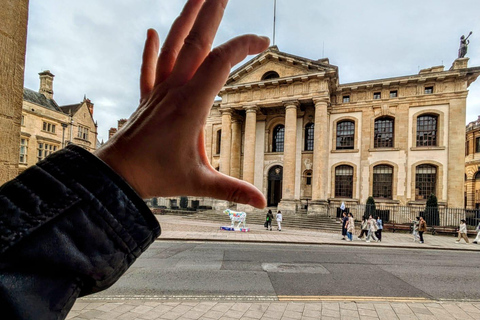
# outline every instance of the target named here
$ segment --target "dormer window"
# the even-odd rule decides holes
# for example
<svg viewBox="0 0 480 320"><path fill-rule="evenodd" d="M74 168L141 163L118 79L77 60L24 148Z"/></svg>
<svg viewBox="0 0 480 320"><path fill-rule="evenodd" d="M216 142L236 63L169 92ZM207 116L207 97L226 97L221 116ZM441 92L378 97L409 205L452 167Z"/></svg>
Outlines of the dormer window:
<svg viewBox="0 0 480 320"><path fill-rule="evenodd" d="M350 101L350 95L344 95L343 98L343 103L349 103Z"/></svg>
<svg viewBox="0 0 480 320"><path fill-rule="evenodd" d="M433 88L434 90L433 86L427 86L429 87L425 87L425 94L433 94Z"/></svg>
<svg viewBox="0 0 480 320"><path fill-rule="evenodd" d="M280 77L278 73L274 71L269 71L267 72L263 75L261 79L262 81L267 80L275 79Z"/></svg>
<svg viewBox="0 0 480 320"><path fill-rule="evenodd" d="M373 97L373 99L377 100L375 99L381 99L381 92L374 92Z"/></svg>

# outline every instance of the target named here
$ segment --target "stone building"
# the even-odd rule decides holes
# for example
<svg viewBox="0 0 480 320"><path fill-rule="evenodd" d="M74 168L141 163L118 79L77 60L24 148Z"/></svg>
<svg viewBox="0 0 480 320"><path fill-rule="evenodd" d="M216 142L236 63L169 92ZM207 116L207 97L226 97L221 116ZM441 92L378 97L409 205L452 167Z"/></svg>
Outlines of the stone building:
<svg viewBox="0 0 480 320"><path fill-rule="evenodd" d="M468 68L468 58L456 59L449 71L440 66L421 70L418 74L391 78L340 84L338 67L329 63L328 59L312 60L281 52L274 45L231 73L227 82L219 94L221 101L216 101L206 124L206 151L211 164L221 172L254 184L267 198L268 206L291 212L307 208L309 213L325 213L328 204L338 206L343 202L348 206L366 202L367 197L372 195L377 203L397 205L424 205L428 196L434 192L442 206L464 207L464 147L467 87L480 75L480 67ZM233 204L217 202L212 206L220 208ZM158 199L160 205L169 204ZM251 209L242 205L238 209Z"/></svg>
<svg viewBox="0 0 480 320"><path fill-rule="evenodd" d="M480 115L477 120L469 123L466 128L465 158L465 207L471 209L480 209Z"/></svg>
<svg viewBox="0 0 480 320"><path fill-rule="evenodd" d="M23 95L23 106L21 118L21 128L20 145L19 168L20 172L33 165L47 156L71 143L78 145L92 152L96 149L97 139L97 126L93 118L94 104L88 99L84 97L82 102L70 105L60 106L56 103L53 97L53 83L54 75L48 71L44 71L39 74L40 78L40 88L38 92L30 89L24 88Z"/></svg>

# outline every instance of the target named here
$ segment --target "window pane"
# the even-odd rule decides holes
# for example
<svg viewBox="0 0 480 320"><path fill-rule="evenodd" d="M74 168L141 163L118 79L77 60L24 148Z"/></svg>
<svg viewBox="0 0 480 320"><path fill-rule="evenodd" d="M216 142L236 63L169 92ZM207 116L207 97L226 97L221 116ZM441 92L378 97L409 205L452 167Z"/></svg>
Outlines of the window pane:
<svg viewBox="0 0 480 320"><path fill-rule="evenodd" d="M382 118L375 120L374 135L374 148L390 148L394 146L393 142L394 136L394 120L390 118Z"/></svg>
<svg viewBox="0 0 480 320"><path fill-rule="evenodd" d="M335 170L335 197L348 198L353 198L353 167L344 165L341 166L338 166Z"/></svg>
<svg viewBox="0 0 480 320"><path fill-rule="evenodd" d="M419 116L417 119L417 147L430 146L437 146L437 116L429 115Z"/></svg>
<svg viewBox="0 0 480 320"><path fill-rule="evenodd" d="M422 200L427 199L430 194L436 194L436 167L431 165L421 165L416 167L416 179L415 183L416 187L416 200Z"/></svg>
<svg viewBox="0 0 480 320"><path fill-rule="evenodd" d="M393 167L386 165L380 165L373 168L373 198L379 198L392 199L392 193L393 171Z"/></svg>
<svg viewBox="0 0 480 320"><path fill-rule="evenodd" d="M344 121L337 124L337 131L336 148L337 150L350 149L354 149L354 143L355 127L354 122L350 121Z"/></svg>
<svg viewBox="0 0 480 320"><path fill-rule="evenodd" d="M314 125L312 122L305 127L305 145L304 150L307 151L313 151L314 143Z"/></svg>
<svg viewBox="0 0 480 320"><path fill-rule="evenodd" d="M272 147L272 152L283 152L284 150L284 127L283 125L279 125L275 127L273 136Z"/></svg>

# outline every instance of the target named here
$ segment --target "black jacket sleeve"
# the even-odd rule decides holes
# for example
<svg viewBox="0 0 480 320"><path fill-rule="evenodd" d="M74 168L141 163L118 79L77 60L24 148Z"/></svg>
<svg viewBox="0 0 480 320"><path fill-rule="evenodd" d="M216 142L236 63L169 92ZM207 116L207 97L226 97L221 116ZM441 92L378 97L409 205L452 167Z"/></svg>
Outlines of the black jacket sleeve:
<svg viewBox="0 0 480 320"><path fill-rule="evenodd" d="M0 187L0 310L3 319L64 319L77 297L104 290L113 284L135 260L160 235L160 227L154 216L142 200L128 184L104 163L92 154L79 147L69 146L28 169L16 178Z"/></svg>

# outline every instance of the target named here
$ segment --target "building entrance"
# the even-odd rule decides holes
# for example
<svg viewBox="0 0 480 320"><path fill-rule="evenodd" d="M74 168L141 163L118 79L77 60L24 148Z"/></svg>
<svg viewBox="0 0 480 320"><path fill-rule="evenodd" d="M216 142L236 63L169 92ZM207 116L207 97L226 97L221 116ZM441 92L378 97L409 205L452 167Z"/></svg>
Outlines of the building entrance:
<svg viewBox="0 0 480 320"><path fill-rule="evenodd" d="M278 165L271 168L268 173L268 189L267 206L277 206L280 201L282 197L282 193L283 171L283 167Z"/></svg>

